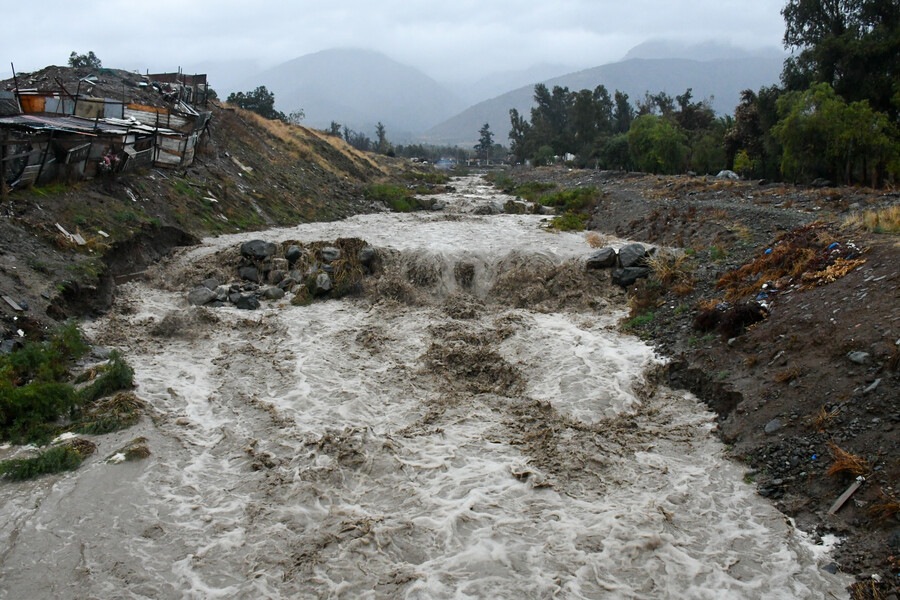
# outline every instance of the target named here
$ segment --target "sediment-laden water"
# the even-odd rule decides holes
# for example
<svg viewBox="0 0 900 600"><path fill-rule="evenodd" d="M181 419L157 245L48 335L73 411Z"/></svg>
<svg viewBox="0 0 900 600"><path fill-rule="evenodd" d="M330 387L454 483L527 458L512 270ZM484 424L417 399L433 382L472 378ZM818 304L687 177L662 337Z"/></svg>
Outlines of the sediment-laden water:
<svg viewBox="0 0 900 600"><path fill-rule="evenodd" d="M443 212L365 215L345 221L212 239L179 253L148 280L123 286L113 313L86 326L96 341L121 349L136 372L137 394L152 407L150 414L131 430L95 438L99 452L74 473L0 486L0 598L293 598L841 598L846 580L821 571L828 551L811 543L744 481L741 466L725 460L712 415L692 396L648 384L643 374L661 360L641 341L616 332L620 300L597 275L586 278L578 261L591 251L583 235L546 233L538 215L472 215L471 208L488 201L505 202L475 178L460 179ZM295 307L283 300L254 311L189 307L183 293L220 251L256 237L274 241L361 237L376 248L407 293L399 297L374 284L362 296ZM113 465L103 459L136 436L148 438L151 458ZM458 265L471 265L472 281L459 285Z"/></svg>

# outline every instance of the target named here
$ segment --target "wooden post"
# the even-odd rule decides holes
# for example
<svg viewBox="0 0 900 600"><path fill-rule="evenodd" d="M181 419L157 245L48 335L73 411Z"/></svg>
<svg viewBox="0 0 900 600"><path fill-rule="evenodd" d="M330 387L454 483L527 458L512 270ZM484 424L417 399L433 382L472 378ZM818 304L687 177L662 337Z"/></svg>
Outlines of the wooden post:
<svg viewBox="0 0 900 600"><path fill-rule="evenodd" d="M19 110L20 114L22 111L23 113L20 100L19 87L17 79L17 75L13 64L11 61L11 67L14 81L16 101L18 105Z"/></svg>
<svg viewBox="0 0 900 600"><path fill-rule="evenodd" d="M78 83L75 96L73 108L73 112L72 113L74 117L77 113L77 106L78 100L80 93L81 80L79 80Z"/></svg>
<svg viewBox="0 0 900 600"><path fill-rule="evenodd" d="M44 152L42 156L41 163L39 168L38 173L34 181L35 184L39 184L40 178L44 169L46 161L47 155L49 151L52 144L53 138L55 131L51 129L49 137Z"/></svg>
<svg viewBox="0 0 900 600"><path fill-rule="evenodd" d="M7 138L5 130L0 141L0 203L6 203L8 192L5 180L6 163L5 158L8 152Z"/></svg>

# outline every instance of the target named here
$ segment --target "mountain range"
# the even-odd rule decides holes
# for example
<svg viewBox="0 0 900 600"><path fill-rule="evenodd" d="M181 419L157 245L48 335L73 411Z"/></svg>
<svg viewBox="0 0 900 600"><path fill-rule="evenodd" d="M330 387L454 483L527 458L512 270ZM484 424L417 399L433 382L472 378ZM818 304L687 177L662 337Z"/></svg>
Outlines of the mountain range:
<svg viewBox="0 0 900 600"><path fill-rule="evenodd" d="M249 91L262 84L275 94L276 108L286 114L302 108L305 114L304 124L316 128L328 128L332 120L374 138L376 122L384 123L389 139L396 143L420 142L445 145L474 145L482 124L489 123L497 141L506 144L509 127L509 110L514 107L527 118L530 114L534 84L560 85L574 91L604 84L611 94L617 89L628 94L633 104L645 94L663 91L673 96L692 88L694 99L708 98L719 114L732 114L742 90L777 83L784 58L776 49L754 53L717 43L687 45L655 39L632 49L621 61L572 72L564 65L539 65L523 70L498 72L478 80L442 84L419 70L374 51L354 49L335 49L309 54L253 74L245 63L230 73L222 64L209 64L212 82L224 99L229 91Z"/></svg>

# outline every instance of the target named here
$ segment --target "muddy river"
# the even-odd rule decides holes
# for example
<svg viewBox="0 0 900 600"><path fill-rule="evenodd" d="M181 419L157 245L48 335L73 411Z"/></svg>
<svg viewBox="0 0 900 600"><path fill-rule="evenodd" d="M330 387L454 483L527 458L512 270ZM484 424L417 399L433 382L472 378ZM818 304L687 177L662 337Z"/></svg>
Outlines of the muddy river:
<svg viewBox="0 0 900 600"><path fill-rule="evenodd" d="M77 472L0 486L0 598L144 599L485 598L759 599L844 598L847 580L820 570L829 561L827 545L813 543L745 482L742 466L728 460L715 434L714 416L692 395L648 384L644 374L662 361L647 344L616 331L624 299L606 284L583 280L583 259L592 251L583 233L549 233L537 215L473 214L479 206L507 201L475 177L457 180L444 210L409 214L379 213L342 221L208 239L201 246L181 250L147 279L122 286L111 314L84 326L94 341L122 351L135 370L136 393L152 407L137 427L93 439L100 448ZM184 295L222 251L250 239L314 241L361 237L377 249L397 280L357 297L292 307L287 298L251 311L189 307ZM146 460L116 463L105 458L138 435L147 438L152 455ZM571 288L546 291L548 277ZM461 264L469 275L464 286L458 281Z"/></svg>

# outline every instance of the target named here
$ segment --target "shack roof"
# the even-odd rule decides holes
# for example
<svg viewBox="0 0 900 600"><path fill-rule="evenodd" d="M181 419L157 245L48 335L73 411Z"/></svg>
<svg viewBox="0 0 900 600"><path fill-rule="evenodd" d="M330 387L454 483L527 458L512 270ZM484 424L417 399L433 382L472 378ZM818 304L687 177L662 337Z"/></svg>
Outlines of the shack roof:
<svg viewBox="0 0 900 600"><path fill-rule="evenodd" d="M110 135L124 135L130 133L145 133L150 134L157 132L166 135L173 135L179 133L173 130L148 126L132 119L107 118L103 119L91 119L68 115L47 115L22 114L12 116L0 117L0 127L4 127L37 131L45 130L62 131L87 135L105 134Z"/></svg>

